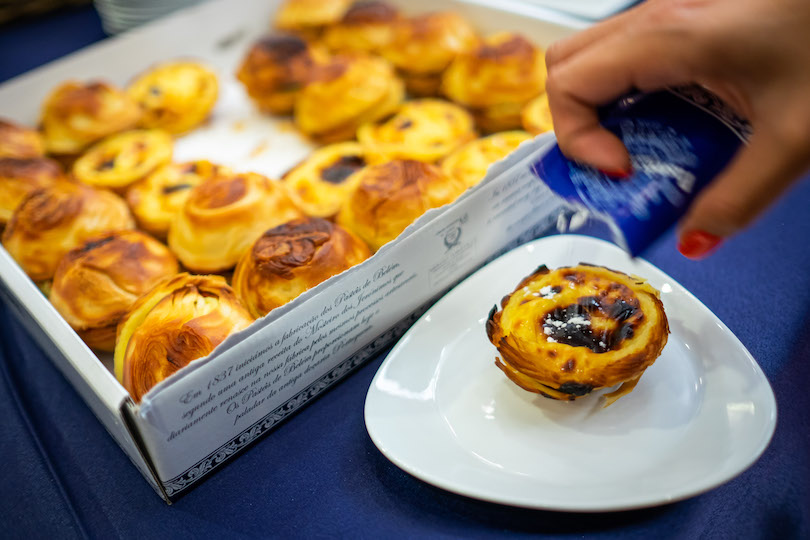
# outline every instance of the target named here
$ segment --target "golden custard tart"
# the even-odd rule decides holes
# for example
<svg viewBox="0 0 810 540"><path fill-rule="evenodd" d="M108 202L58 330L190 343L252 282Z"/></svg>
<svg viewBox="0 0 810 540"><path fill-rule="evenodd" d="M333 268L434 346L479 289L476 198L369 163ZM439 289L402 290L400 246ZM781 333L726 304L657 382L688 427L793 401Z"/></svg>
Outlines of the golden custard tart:
<svg viewBox="0 0 810 540"><path fill-rule="evenodd" d="M322 143L336 142L353 139L360 125L378 120L394 112L402 100L404 93L402 82L396 75L391 65L382 58L368 55L338 55L320 69L315 79L303 88L295 103L294 112L295 125L305 134Z"/></svg>
<svg viewBox="0 0 810 540"><path fill-rule="evenodd" d="M175 275L179 270L177 260L167 247L145 233L134 230L126 230L109 233L92 239L76 249L70 251L62 258L56 270L50 292L50 300L57 310L91 348L106 351L114 351L117 324L136 300L165 278Z"/></svg>
<svg viewBox="0 0 810 540"><path fill-rule="evenodd" d="M171 221L184 204L192 189L202 183L217 176L233 174L228 168L214 164L206 160L199 160L182 163L169 163L162 165L143 179L133 184L127 189L125 198L140 228L161 239L166 239Z"/></svg>
<svg viewBox="0 0 810 540"><path fill-rule="evenodd" d="M297 33L309 39L316 39L324 27L339 22L350 6L353 0L286 0L276 13L275 24L276 28Z"/></svg>
<svg viewBox="0 0 810 540"><path fill-rule="evenodd" d="M150 130L132 130L111 136L96 144L79 157L73 164L72 171L75 178L86 184L122 192L131 184L143 178L155 169L171 160L173 149L173 142L171 136L163 130L154 129Z"/></svg>
<svg viewBox="0 0 810 540"><path fill-rule="evenodd" d="M124 200L110 191L96 189L76 182L61 181L34 191L17 208L3 233L2 242L5 248L34 282L52 278L59 261L69 251L80 246L89 239L108 232L134 228L134 221Z"/></svg>
<svg viewBox="0 0 810 540"><path fill-rule="evenodd" d="M337 216L337 223L355 233L374 251L395 238L410 224L428 210L453 202L466 188L461 181L446 175L437 166L414 160L394 160L383 164L372 165L360 170L349 180L353 186L351 194Z"/></svg>
<svg viewBox="0 0 810 540"><path fill-rule="evenodd" d="M605 268L581 263L577 266L551 270L543 266L521 281L512 293L503 298L500 311L496 305L490 313L486 325L487 336L500 354L495 363L510 380L525 390L558 400L575 400L595 390L622 384L617 390L605 395L606 406L633 390L646 369L658 358L667 342L669 331L668 322L658 291L643 279Z"/></svg>
<svg viewBox="0 0 810 540"><path fill-rule="evenodd" d="M141 107L142 115L139 123L140 127L161 129L173 134L180 134L192 130L207 119L216 102L219 90L217 76L210 68L199 62L178 60L157 65L141 75L128 86L127 93Z"/></svg>
<svg viewBox="0 0 810 540"><path fill-rule="evenodd" d="M499 33L487 37L481 45L465 54L458 56L443 74L442 89L447 97L471 110L480 129L490 132L521 128L521 112L525 104L545 91L546 71L544 52L521 35L512 33Z"/></svg>
<svg viewBox="0 0 810 540"><path fill-rule="evenodd" d="M37 189L51 185L58 181L65 180L61 166L56 162L47 158L40 157L28 158L20 158L0 157L0 231L11 218L14 211L27 196Z"/></svg>
<svg viewBox="0 0 810 540"><path fill-rule="evenodd" d="M71 155L77 154L93 143L109 135L135 127L141 116L140 106L125 92L112 84L100 81L84 83L69 80L52 91L43 104L40 123L48 153Z"/></svg>
<svg viewBox="0 0 810 540"><path fill-rule="evenodd" d="M466 110L455 104L443 100L427 98L405 102L390 118L379 124L365 124L358 129L357 136L358 141L365 146L368 152L380 160L397 159L413 159L429 162L435 161L450 153L460 145L475 138L476 134L473 118Z"/></svg>
<svg viewBox="0 0 810 540"><path fill-rule="evenodd" d="M380 50L381 54L393 64L403 76L408 92L415 96L435 96L439 94L442 73L458 55L474 48L479 43L479 38L472 26L461 16L452 12L432 12L401 20L395 24L392 37L386 46Z"/></svg>
<svg viewBox="0 0 810 540"><path fill-rule="evenodd" d="M553 123L547 94L545 92L528 102L523 108L521 112L521 122L524 129L533 135L536 135L550 131L553 131Z"/></svg>
<svg viewBox="0 0 810 540"><path fill-rule="evenodd" d="M226 271L234 267L245 252L262 233L272 227L305 215L294 205L282 184L256 173L240 173L217 176L193 188L183 206L171 222L168 235L168 245L187 269L200 273L213 273Z"/></svg>
<svg viewBox="0 0 810 540"><path fill-rule="evenodd" d="M354 142L344 142L321 147L313 152L303 161L284 174L282 181L286 187L289 195L297 206L310 216L328 218L336 214L349 196L352 186L347 180L356 172L368 164L367 153L361 144Z"/></svg>
<svg viewBox="0 0 810 540"><path fill-rule="evenodd" d="M326 28L322 37L322 41L331 51L341 53L362 52L375 53L388 44L393 37L394 24L401 18L398 10L387 2L374 0L353 2L340 21Z"/></svg>
<svg viewBox="0 0 810 540"><path fill-rule="evenodd" d="M471 141L458 148L452 153L442 160L441 167L445 173L459 179L468 187L472 187L484 178L490 165L504 158L513 151L523 142L531 138L529 134L523 131L508 131L494 134Z"/></svg>
<svg viewBox="0 0 810 540"><path fill-rule="evenodd" d="M135 302L119 323L114 354L115 375L136 403L156 384L191 362L206 356L232 333L244 329L252 323L253 319L221 276L193 275L182 273L161 282Z"/></svg>
<svg viewBox="0 0 810 540"><path fill-rule="evenodd" d="M22 159L42 157L45 153L45 146L44 141L40 133L35 130L0 118L0 158L18 158Z"/></svg>
<svg viewBox="0 0 810 540"><path fill-rule="evenodd" d="M371 255L369 248L353 234L332 222L319 218L303 218L288 222L266 231L245 254L236 267L232 281L234 290L253 317L259 318L292 300L307 290L365 260Z"/></svg>
<svg viewBox="0 0 810 540"><path fill-rule="evenodd" d="M320 47L311 45L299 36L288 34L277 34L264 37L253 44L239 66L236 77L244 86L250 98L260 110L273 114L288 114L292 112L295 100L303 87L314 78L316 68L328 62L328 54Z"/></svg>

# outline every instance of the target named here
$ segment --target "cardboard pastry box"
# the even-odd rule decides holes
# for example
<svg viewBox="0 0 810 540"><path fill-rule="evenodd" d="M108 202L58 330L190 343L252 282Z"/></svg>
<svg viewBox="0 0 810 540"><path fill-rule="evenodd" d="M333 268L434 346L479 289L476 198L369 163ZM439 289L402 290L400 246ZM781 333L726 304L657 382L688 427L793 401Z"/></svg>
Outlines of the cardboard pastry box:
<svg viewBox="0 0 810 540"><path fill-rule="evenodd" d="M229 338L208 357L196 361L152 389L137 405L113 376L110 356L97 356L80 339L4 249L0 249L0 294L158 493L167 501L178 496L399 336L443 292L497 254L549 231L560 208L555 198L531 175L526 164L552 140L547 135L526 143L505 160L491 167L486 179L449 206L430 211L364 263L330 279ZM40 104L51 89L67 79L105 79L121 85L156 62L181 57L200 58L218 70L221 94L210 123L176 141L174 160L207 159L240 170L253 170L276 178L310 152L313 147L286 126L288 122L258 114L233 75L250 42L266 32L279 2L218 0L194 7L91 47L0 85L0 115L25 125L36 125ZM484 33L507 29L522 32L542 46L572 31L572 23L541 9L510 2L406 1L392 2L409 14L444 9L459 11Z"/></svg>

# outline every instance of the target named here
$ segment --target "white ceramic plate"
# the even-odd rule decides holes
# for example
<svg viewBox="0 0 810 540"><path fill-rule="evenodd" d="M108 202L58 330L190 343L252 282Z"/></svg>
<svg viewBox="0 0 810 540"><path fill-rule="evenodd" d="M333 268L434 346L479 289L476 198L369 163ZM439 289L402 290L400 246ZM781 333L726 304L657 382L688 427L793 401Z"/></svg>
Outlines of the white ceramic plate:
<svg viewBox="0 0 810 540"><path fill-rule="evenodd" d="M470 497L516 506L571 511L608 511L652 506L690 497L728 481L752 464L766 448L775 429L776 405L772 390L759 366L733 333L706 307L678 283L646 261L631 258L612 244L584 236L564 235L540 239L515 249L475 273L440 300L415 324L390 353L372 382L365 404L365 420L370 437L384 455L403 470L435 486ZM524 391L509 381L493 363L497 352L487 339L484 326L489 310L541 263L553 268L581 262L596 264L645 277L660 291L672 332L660 358L646 372L633 392L604 409L597 392L574 402L558 402Z"/></svg>

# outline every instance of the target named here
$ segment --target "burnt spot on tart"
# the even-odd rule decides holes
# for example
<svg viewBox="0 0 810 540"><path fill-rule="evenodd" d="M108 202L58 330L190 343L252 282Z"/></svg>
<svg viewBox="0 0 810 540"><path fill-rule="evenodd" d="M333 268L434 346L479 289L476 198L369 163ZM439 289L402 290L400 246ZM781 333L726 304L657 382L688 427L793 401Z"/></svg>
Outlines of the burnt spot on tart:
<svg viewBox="0 0 810 540"><path fill-rule="evenodd" d="M483 44L476 53L482 59L501 62L511 57L529 58L534 55L535 49L531 42L522 36L517 34L511 36L508 40L495 44Z"/></svg>
<svg viewBox="0 0 810 540"><path fill-rule="evenodd" d="M354 2L344 15L341 23L349 25L358 25L372 23L381 23L390 22L396 20L399 15L397 10L389 4L381 1L370 0Z"/></svg>
<svg viewBox="0 0 810 540"><path fill-rule="evenodd" d="M0 178L40 178L47 177L55 180L62 177L62 171L61 167L57 162L47 158L36 157L32 158L22 158L0 157Z"/></svg>
<svg viewBox="0 0 810 540"><path fill-rule="evenodd" d="M622 341L632 338L635 334L636 329L643 317L638 308L623 300L619 300L613 303L605 302L590 302L586 304L579 303L555 309L546 314L541 323L542 330L549 340L577 347L585 347L596 353L603 353L620 348ZM615 327L594 331L592 323L592 314L597 314L601 317L615 322Z"/></svg>
<svg viewBox="0 0 810 540"><path fill-rule="evenodd" d="M39 189L34 191L22 202L19 210L15 213L9 226L9 231L18 227L25 231L37 232L55 228L61 224L72 220L81 213L84 203L84 198L78 189L57 190Z"/></svg>
<svg viewBox="0 0 810 540"><path fill-rule="evenodd" d="M115 165L115 157L111 157L113 158L104 159L96 166L96 170L103 171L112 169Z"/></svg>
<svg viewBox="0 0 810 540"><path fill-rule="evenodd" d="M321 178L325 181L331 184L341 184L351 175L358 170L366 166L366 160L361 156L342 156L328 166L323 169L321 173Z"/></svg>
<svg viewBox="0 0 810 540"><path fill-rule="evenodd" d="M284 63L299 55L306 53L308 50L308 45L305 40L298 36L290 34L277 34L263 37L256 43L256 47L268 55L274 61L280 63Z"/></svg>
<svg viewBox="0 0 810 540"><path fill-rule="evenodd" d="M87 242L76 252L77 254L86 253L110 243L115 241L116 237L114 235L110 235L96 240L92 240Z"/></svg>
<svg viewBox="0 0 810 540"><path fill-rule="evenodd" d="M164 195L168 195L176 192L186 190L191 188L195 185L188 183L182 183L180 184L168 185L163 187L161 191Z"/></svg>
<svg viewBox="0 0 810 540"><path fill-rule="evenodd" d="M44 153L44 146L40 134L35 130L12 123L0 118L0 157L25 158L33 158L42 157Z"/></svg>
<svg viewBox="0 0 810 540"><path fill-rule="evenodd" d="M292 221L269 230L254 244L252 251L254 262L261 272L280 276L285 279L293 279L292 269L309 264L318 249L329 241L335 226L327 220L316 218Z"/></svg>
<svg viewBox="0 0 810 540"><path fill-rule="evenodd" d="M201 208L213 209L220 208L233 204L245 196L248 188L246 179L241 176L236 176L231 178L223 178L213 181L205 182L199 185L192 193L193 204Z"/></svg>

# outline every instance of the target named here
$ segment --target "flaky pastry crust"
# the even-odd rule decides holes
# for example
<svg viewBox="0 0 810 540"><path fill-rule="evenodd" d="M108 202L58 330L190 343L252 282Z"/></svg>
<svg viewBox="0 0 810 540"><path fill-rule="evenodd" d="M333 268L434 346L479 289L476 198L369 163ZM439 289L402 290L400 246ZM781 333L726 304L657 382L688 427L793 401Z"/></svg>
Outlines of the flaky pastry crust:
<svg viewBox="0 0 810 540"><path fill-rule="evenodd" d="M145 233L134 230L112 232L93 239L67 253L61 260L56 270L50 292L50 300L57 310L91 348L106 351L114 351L117 324L136 300L165 278L175 275L179 270L176 258L165 246Z"/></svg>
<svg viewBox="0 0 810 540"><path fill-rule="evenodd" d="M54 161L43 157L23 158L0 157L0 231L10 219L14 211L25 198L36 189L48 186L65 178L60 165Z"/></svg>
<svg viewBox="0 0 810 540"><path fill-rule="evenodd" d="M256 173L241 173L215 177L193 188L186 201L171 223L168 235L168 245L186 268L195 272L206 273L222 272L233 268L244 253L263 232L272 227L304 215L293 203L282 184Z"/></svg>
<svg viewBox="0 0 810 540"><path fill-rule="evenodd" d="M136 301L119 323L114 357L116 377L129 392L133 400L137 402L156 384L191 362L206 356L232 333L244 329L252 323L253 319L221 276L200 276L183 273L162 282Z"/></svg>
<svg viewBox="0 0 810 540"><path fill-rule="evenodd" d="M114 85L100 81L84 83L73 81L67 81L54 89L44 102L40 121L47 151L54 154L74 155L79 153L91 144L109 135L135 127L141 115L140 107L123 91Z"/></svg>
<svg viewBox="0 0 810 540"><path fill-rule="evenodd" d="M62 181L32 192L17 208L3 233L2 240L4 246L33 281L40 281L52 278L59 261L69 251L80 246L89 239L108 232L134 228L134 221L125 202L121 198L109 191L97 189L75 182Z"/></svg>
<svg viewBox="0 0 810 540"><path fill-rule="evenodd" d="M142 114L139 125L144 128L152 128L161 129L173 134L181 134L191 130L203 123L207 119L217 100L219 90L217 77L213 70L199 62L178 60L157 65L135 79L128 87L127 93L140 107Z"/></svg>
<svg viewBox="0 0 810 540"><path fill-rule="evenodd" d="M233 278L233 288L253 317L259 318L292 300L304 292L331 277L367 259L371 254L369 248L357 237L341 227L321 218L304 218L291 221L266 231L245 254L237 266Z"/></svg>
<svg viewBox="0 0 810 540"><path fill-rule="evenodd" d="M348 180L354 186L351 195L338 214L337 223L353 232L375 251L398 236L406 227L428 210L453 202L466 188L461 181L446 175L436 166L415 160L395 160L381 164L369 166L359 171Z"/></svg>
<svg viewBox="0 0 810 540"><path fill-rule="evenodd" d="M500 311L496 305L490 313L486 326L487 335L500 354L495 363L512 381L526 390L559 400L574 400L598 389L623 384L622 388L606 396L608 405L632 390L646 369L658 358L667 342L669 327L659 293L643 279L600 267L581 264L550 270L543 265L523 280L512 293L503 298Z"/></svg>
<svg viewBox="0 0 810 540"><path fill-rule="evenodd" d="M44 141L40 133L33 129L2 119L0 119L0 158L6 157L24 159L42 157L45 153L45 148Z"/></svg>

